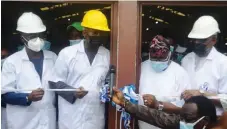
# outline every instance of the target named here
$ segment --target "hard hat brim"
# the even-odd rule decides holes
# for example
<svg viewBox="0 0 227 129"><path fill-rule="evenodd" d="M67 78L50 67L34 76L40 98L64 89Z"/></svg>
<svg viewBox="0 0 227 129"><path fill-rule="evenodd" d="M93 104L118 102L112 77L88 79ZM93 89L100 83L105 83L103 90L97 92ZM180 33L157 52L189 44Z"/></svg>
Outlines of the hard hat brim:
<svg viewBox="0 0 227 129"><path fill-rule="evenodd" d="M196 33L192 31L191 31L188 36L188 38L195 39L204 39L208 38L213 35L216 34L214 33L206 34ZM221 33L220 32L219 30L218 32L215 33Z"/></svg>
<svg viewBox="0 0 227 129"><path fill-rule="evenodd" d="M97 27L99 26L93 27L87 26L82 23L81 26L87 28L98 30L103 31L110 31L110 29L109 28Z"/></svg>
<svg viewBox="0 0 227 129"><path fill-rule="evenodd" d="M46 31L46 26L43 26L43 27L30 30L31 29L23 28L17 28L16 30L20 32L27 33L40 33Z"/></svg>
<svg viewBox="0 0 227 129"><path fill-rule="evenodd" d="M67 29L67 30L71 27L72 27L79 31L83 31L83 27L82 27L80 22L77 22L73 23L73 24L68 26Z"/></svg>

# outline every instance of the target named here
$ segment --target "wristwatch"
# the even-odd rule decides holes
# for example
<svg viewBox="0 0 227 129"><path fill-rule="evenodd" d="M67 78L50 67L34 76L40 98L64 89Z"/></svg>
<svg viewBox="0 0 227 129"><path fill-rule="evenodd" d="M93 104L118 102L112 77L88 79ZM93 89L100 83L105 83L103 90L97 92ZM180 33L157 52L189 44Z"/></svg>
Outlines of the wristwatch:
<svg viewBox="0 0 227 129"><path fill-rule="evenodd" d="M159 102L158 106L158 110L161 111L164 109L164 106L162 102Z"/></svg>
<svg viewBox="0 0 227 129"><path fill-rule="evenodd" d="M126 99L124 101L124 105L122 105L124 109L130 102L130 101Z"/></svg>
<svg viewBox="0 0 227 129"><path fill-rule="evenodd" d="M27 95L26 98L26 102L29 103L29 100Z"/></svg>

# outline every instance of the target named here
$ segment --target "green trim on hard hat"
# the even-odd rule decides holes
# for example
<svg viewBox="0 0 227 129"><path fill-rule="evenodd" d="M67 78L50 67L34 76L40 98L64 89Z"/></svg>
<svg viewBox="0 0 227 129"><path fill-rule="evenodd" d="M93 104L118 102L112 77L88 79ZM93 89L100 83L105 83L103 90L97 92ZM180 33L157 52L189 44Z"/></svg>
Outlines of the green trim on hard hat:
<svg viewBox="0 0 227 129"><path fill-rule="evenodd" d="M68 26L67 29L68 31L69 27L73 27L79 31L83 31L83 27L81 26L81 22L74 22L74 23Z"/></svg>

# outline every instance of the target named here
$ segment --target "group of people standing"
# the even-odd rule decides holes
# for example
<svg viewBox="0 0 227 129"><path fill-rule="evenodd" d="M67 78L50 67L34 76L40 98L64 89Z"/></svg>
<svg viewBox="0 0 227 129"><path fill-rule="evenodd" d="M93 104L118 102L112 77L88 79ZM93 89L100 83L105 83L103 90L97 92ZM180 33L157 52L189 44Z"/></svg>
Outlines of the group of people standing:
<svg viewBox="0 0 227 129"><path fill-rule="evenodd" d="M222 115L224 110L226 110L227 92L227 57L216 50L214 46L217 41L217 36L220 31L217 21L211 16L201 16L195 23L188 37L190 41L189 45L192 52L188 54L182 59L181 66L173 61L171 61L171 54L172 54L169 40L159 35L153 38L149 50L149 59L143 62L141 66L141 73L140 77L139 94L144 98L138 101L143 101L144 105L136 105L125 99L123 94L119 89L114 88L115 93L112 100L117 104L125 108L126 111L139 119L139 129L157 129L161 128L168 129L210 129L216 126L218 120L218 116Z"/></svg>
<svg viewBox="0 0 227 129"><path fill-rule="evenodd" d="M105 111L104 104L100 103L99 96L99 91L104 82L110 66L110 52L106 48L102 46L106 35L105 33L110 31L106 17L102 12L95 10L90 10L85 15L81 23L75 23L68 27L70 46L61 50L58 56L54 53L44 48L45 44L45 35L46 27L39 16L31 12L23 13L19 18L17 24L17 30L20 34L25 47L21 50L11 55L4 61L2 69L2 80L1 84L2 92L2 97L6 104L7 129L56 129L56 117L55 94L59 95L58 104L58 129L104 129L105 123ZM227 93L227 57L220 53L213 47L217 40L217 36L220 31L217 21L211 16L201 16L195 23L192 30L188 36L191 40L190 44L192 48L193 52L185 56L181 66L171 60L171 52L169 40L162 36L158 35L154 37L150 45L149 59L142 63L140 79L139 93L143 96L144 106L135 105L124 99L124 96L120 90L114 88L115 93L112 100L140 119L139 125L141 129L171 128L190 129L194 128L199 129L210 129L217 120L217 116L221 115L226 105L223 102L222 98L211 98L226 95ZM54 93L50 89L56 90Z"/></svg>
<svg viewBox="0 0 227 129"><path fill-rule="evenodd" d="M6 58L3 64L2 71L2 80L1 84L2 94L2 99L7 103L6 107L7 129L56 129L56 118L55 97L55 93L62 97L58 98L59 118L58 129L103 129L105 121L104 112L105 114L104 105L99 102L99 87L103 84L109 68L110 57L109 50L101 46L102 43L103 33L110 31L105 15L101 12L96 10L90 10L85 15L82 21L81 25L77 23L73 24L67 28L70 32L69 39L71 45L61 50L58 56L49 50L43 50L45 43L45 35L46 27L39 16L31 12L23 13L19 18L17 24L17 31L20 32L21 39L25 46L22 50L17 52ZM75 91L60 91L56 92L48 91L49 88L56 89L75 89Z"/></svg>

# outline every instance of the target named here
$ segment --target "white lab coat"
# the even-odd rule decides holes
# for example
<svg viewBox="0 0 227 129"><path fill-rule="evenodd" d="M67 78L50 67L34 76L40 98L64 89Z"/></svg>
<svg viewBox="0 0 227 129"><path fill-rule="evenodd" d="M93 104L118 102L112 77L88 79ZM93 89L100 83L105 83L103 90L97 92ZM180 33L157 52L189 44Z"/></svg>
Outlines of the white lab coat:
<svg viewBox="0 0 227 129"><path fill-rule="evenodd" d="M53 52L48 51L44 51L43 71L42 75L42 79L40 82L40 78L34 67L33 63L29 61L29 59L25 49L24 49L8 57L4 63L2 70L2 81L1 83L2 89L31 89L44 88L48 88L48 82L47 82L49 78L51 73L51 69L54 65L55 61L57 57ZM7 115L7 119L8 129L55 129L56 123L56 113L54 105L54 92L45 92L45 93L41 101L36 102L32 102L30 106L23 106L13 105L7 104L6 111ZM25 91L21 93L30 93L30 91ZM3 95L6 92L2 92Z"/></svg>
<svg viewBox="0 0 227 129"><path fill-rule="evenodd" d="M195 89L200 90L207 91L211 93L222 94L227 94L227 57L224 55L220 53L213 47L211 51L208 56L201 61L200 62L199 58L194 52L190 53L184 57L182 61L182 65L188 73L190 77L192 84L192 88ZM215 108L217 109L217 115L221 115L223 113L223 109L219 108Z"/></svg>
<svg viewBox="0 0 227 129"><path fill-rule="evenodd" d="M6 108L2 107L1 108L1 129L7 129L7 119L6 112ZM1 66L2 68L4 61L7 59L2 59L1 62Z"/></svg>
<svg viewBox="0 0 227 129"><path fill-rule="evenodd" d="M59 104L59 129L104 129L105 120L104 113L105 109L104 108L104 104L100 104L99 94L99 90L104 81L109 68L110 60L109 50L101 46L98 51L91 66L85 51L84 44L84 39L80 43L65 48L60 52L54 68L54 72L52 81L56 82L58 81L62 81L71 86L75 88L82 86L87 90L88 90L88 94L81 99L76 99L74 104L69 103L61 97L59 97L58 106Z"/></svg>
<svg viewBox="0 0 227 129"><path fill-rule="evenodd" d="M160 73L156 73L152 68L151 62L152 61L148 60L144 62L143 62L141 67L140 84L139 89L139 93L140 95L149 94L155 95L157 100L159 101L168 102L175 104L180 101L180 96L183 91L191 88L191 86L187 72L179 65L176 63L172 61L169 66L166 70ZM142 129L159 129L159 128L141 121L139 121L139 128Z"/></svg>
<svg viewBox="0 0 227 129"><path fill-rule="evenodd" d="M224 111L227 111L227 94L219 94L218 96L220 99L220 101L222 105Z"/></svg>
<svg viewBox="0 0 227 129"><path fill-rule="evenodd" d="M6 112L6 108L1 107L1 129L8 129L7 126L7 119Z"/></svg>

